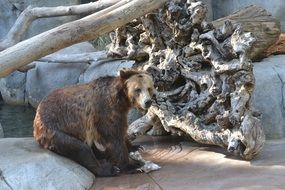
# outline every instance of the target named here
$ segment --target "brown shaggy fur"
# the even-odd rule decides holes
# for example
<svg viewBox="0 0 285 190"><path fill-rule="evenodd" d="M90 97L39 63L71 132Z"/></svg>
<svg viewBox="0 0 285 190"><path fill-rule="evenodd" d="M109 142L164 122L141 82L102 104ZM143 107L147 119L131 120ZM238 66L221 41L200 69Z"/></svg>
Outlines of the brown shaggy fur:
<svg viewBox="0 0 285 190"><path fill-rule="evenodd" d="M137 164L130 162L128 154L132 144L127 139L127 113L131 107L136 107L140 109L146 109L150 106L149 101L153 94L154 87L150 76L142 72L131 70L122 70L119 77L106 77L98 79L86 84L76 85L62 88L54 91L45 98L42 101L38 107L34 122L34 137L41 146L73 160L82 165L98 176L112 176L117 174L119 168L120 172L129 173L136 172Z"/></svg>

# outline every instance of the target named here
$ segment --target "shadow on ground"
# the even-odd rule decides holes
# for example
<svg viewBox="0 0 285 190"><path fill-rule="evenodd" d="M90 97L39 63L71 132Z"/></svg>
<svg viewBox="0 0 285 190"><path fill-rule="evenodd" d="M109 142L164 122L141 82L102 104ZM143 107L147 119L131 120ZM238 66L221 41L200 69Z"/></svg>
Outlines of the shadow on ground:
<svg viewBox="0 0 285 190"><path fill-rule="evenodd" d="M177 137L140 137L135 143L144 145L146 149L144 153L144 158L159 164L162 168L158 171L147 174L122 175L118 177L110 178L97 178L93 189L99 190L102 189L110 190L125 189L151 190L162 189L168 190L205 189L213 190L218 189L222 190L227 189L284 189L285 185L284 175L285 177L285 140L271 141L267 142L261 154L251 161L245 161L231 155L221 148L217 147L206 147L193 142L189 142Z"/></svg>

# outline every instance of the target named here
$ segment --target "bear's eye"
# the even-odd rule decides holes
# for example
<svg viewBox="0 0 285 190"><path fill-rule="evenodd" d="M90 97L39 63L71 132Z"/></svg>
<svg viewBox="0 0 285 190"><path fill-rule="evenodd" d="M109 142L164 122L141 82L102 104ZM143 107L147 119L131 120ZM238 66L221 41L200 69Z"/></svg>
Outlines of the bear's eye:
<svg viewBox="0 0 285 190"><path fill-rule="evenodd" d="M141 89L137 88L136 90L135 88L135 93L138 94L142 93L141 92Z"/></svg>
<svg viewBox="0 0 285 190"><path fill-rule="evenodd" d="M147 89L150 94L152 93L152 88L149 88Z"/></svg>

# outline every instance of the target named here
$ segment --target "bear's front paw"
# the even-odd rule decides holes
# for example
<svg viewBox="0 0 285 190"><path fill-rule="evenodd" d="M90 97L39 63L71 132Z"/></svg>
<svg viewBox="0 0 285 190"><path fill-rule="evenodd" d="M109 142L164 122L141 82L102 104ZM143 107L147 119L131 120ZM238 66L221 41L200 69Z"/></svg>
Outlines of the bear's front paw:
<svg viewBox="0 0 285 190"><path fill-rule="evenodd" d="M101 160L100 163L100 165L96 172L96 176L101 177L112 177L118 175L120 173L120 169L112 164L113 163L108 162L105 160Z"/></svg>
<svg viewBox="0 0 285 190"><path fill-rule="evenodd" d="M143 146L139 145L132 145L129 151L129 153L132 152L137 152L135 151L144 152L145 150L145 148Z"/></svg>
<svg viewBox="0 0 285 190"><path fill-rule="evenodd" d="M142 163L138 161L133 160L131 161L130 162L130 163L126 165L122 168L122 172L126 174L132 174L142 172L139 170L140 166L141 168L143 164Z"/></svg>

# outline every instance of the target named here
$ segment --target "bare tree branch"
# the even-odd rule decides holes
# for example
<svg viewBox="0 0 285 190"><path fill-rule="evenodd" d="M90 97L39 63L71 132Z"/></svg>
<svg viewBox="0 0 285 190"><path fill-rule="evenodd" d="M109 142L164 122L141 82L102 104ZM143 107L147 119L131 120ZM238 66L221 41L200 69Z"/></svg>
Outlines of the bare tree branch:
<svg viewBox="0 0 285 190"><path fill-rule="evenodd" d="M65 24L43 33L21 42L1 52L0 53L0 77L4 77L8 75L12 72L25 65L46 55L50 54L73 44L94 39L103 34L111 31L125 24L158 8L169 0L135 0L131 1L127 0L121 0L120 2L108 8L78 20Z"/></svg>
<svg viewBox="0 0 285 190"><path fill-rule="evenodd" d="M65 16L85 14L85 15L93 13L99 11L115 4L119 2L121 0L100 0L98 1L86 4L69 6L49 7L36 7L34 8L30 6L25 9L20 15L17 19L15 23L12 27L8 33L0 42L0 51L4 50L5 49L14 45L22 40L31 23L38 18L49 17Z"/></svg>

